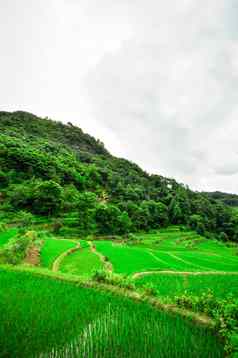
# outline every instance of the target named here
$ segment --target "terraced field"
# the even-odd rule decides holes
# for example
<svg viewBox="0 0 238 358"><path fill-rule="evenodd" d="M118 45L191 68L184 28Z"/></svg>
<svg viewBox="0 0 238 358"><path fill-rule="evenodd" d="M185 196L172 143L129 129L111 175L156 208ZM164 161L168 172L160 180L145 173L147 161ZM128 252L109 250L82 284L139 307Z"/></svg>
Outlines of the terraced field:
<svg viewBox="0 0 238 358"><path fill-rule="evenodd" d="M54 261L62 254L66 251L73 248L77 246L77 242L65 239L59 239L45 238L44 241L43 247L41 249L41 265L44 267L48 268L52 268Z"/></svg>
<svg viewBox="0 0 238 358"><path fill-rule="evenodd" d="M184 234L178 231L172 233L168 232L168 240L165 232L151 235L146 235L140 236L140 242L133 245L120 244L107 241L99 241L95 243L97 250L104 255L108 257L117 273L132 274L139 272L154 271L168 271L191 272L219 272L223 271L228 272L238 272L238 256L234 255L234 248L227 248L226 246L215 241L210 242L200 237L191 239L191 235L188 240Z"/></svg>
<svg viewBox="0 0 238 358"><path fill-rule="evenodd" d="M173 317L166 313L157 311L144 303L137 304L129 299L115 296L102 291L76 286L72 283L37 277L31 273L15 272L0 268L1 291L0 296L0 351L5 356L13 356L19 350L24 358L33 352L35 357L92 357L96 355L105 358L114 356L127 357L156 357L159 351L158 357L203 357L224 357L220 341L208 330L197 326L192 326L177 315ZM181 231L179 227L173 227L151 234L136 235L136 239L127 243L105 240L96 240L90 244L85 240L55 238L47 232L40 232L39 236L43 242L41 249L41 267L58 271L63 272L65 278L77 279L78 276L87 280L91 278L94 270L109 269L105 262L111 264L112 272L127 275L133 279L138 290L153 287L160 301L174 302L175 297L186 293L199 296L205 292L212 291L216 297L225 298L231 294L238 297L238 259L236 246L229 247L224 243L206 239L189 230ZM18 232L11 229L2 236L2 245ZM3 308L4 297L9 297L7 308ZM24 296L24 300L17 300L18 295ZM41 269L40 275L48 271ZM143 333L150 331L149 337ZM58 265L56 270L54 268L56 261Z"/></svg>
<svg viewBox="0 0 238 358"><path fill-rule="evenodd" d="M91 251L91 248L87 247L79 250L65 257L61 263L60 267L60 271L77 275L88 278L92 275L94 270L104 269L102 263L97 255Z"/></svg>
<svg viewBox="0 0 238 358"><path fill-rule="evenodd" d="M156 290L157 294L160 298L165 298L173 301L175 296L179 296L185 294L199 296L204 293L211 293L215 296L222 299L227 297L232 294L234 297L238 297L238 275L223 275L219 274L210 275L212 274L205 275L197 274L193 275L173 274L159 274L151 274L142 276L138 276L135 282L137 287L152 287Z"/></svg>

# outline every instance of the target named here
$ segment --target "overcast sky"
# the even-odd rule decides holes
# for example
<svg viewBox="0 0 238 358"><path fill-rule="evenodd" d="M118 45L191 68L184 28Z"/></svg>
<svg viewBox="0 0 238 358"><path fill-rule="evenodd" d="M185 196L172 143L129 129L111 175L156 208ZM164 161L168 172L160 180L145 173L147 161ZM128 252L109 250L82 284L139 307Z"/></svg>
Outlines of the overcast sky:
<svg viewBox="0 0 238 358"><path fill-rule="evenodd" d="M26 110L41 116L76 124L105 143L106 147L115 155L127 158L139 164L147 171L173 177L197 190L219 190L238 193L238 0L60 0L0 0L0 110Z"/></svg>

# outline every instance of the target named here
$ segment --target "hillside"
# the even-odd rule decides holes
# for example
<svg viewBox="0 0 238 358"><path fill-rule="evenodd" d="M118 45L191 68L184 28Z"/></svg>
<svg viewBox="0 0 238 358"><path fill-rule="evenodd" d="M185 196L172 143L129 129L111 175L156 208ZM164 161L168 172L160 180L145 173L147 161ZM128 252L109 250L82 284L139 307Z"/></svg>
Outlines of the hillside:
<svg viewBox="0 0 238 358"><path fill-rule="evenodd" d="M213 192L205 192L205 193L209 198L222 201L224 204L233 207L238 207L238 195L234 194L219 192L220 191L217 191Z"/></svg>
<svg viewBox="0 0 238 358"><path fill-rule="evenodd" d="M212 234L222 239L238 240L237 219L231 210L220 202L203 194L191 191L188 187L178 183L174 180L165 178L159 175L149 175L136 165L127 160L114 157L106 150L101 142L86 134L79 128L69 123L67 125L47 119L43 119L26 112L0 112L0 186L1 214L5 219L12 220L18 215L48 216L58 218L62 217L69 213L74 213L78 219L77 231L86 234L94 233L102 235L121 234L143 230L155 229L172 224L185 224L208 237Z"/></svg>

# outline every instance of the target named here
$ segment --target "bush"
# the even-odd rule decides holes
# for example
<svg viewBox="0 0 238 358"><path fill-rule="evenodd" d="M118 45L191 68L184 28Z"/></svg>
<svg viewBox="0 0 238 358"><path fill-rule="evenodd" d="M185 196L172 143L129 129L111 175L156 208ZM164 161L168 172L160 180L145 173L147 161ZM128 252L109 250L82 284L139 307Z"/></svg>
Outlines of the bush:
<svg viewBox="0 0 238 358"><path fill-rule="evenodd" d="M107 279L107 275L106 271L102 270L96 270L93 272L92 279L92 280L100 283L105 283Z"/></svg>
<svg viewBox="0 0 238 358"><path fill-rule="evenodd" d="M20 211L19 211L17 216L16 218L17 224L23 226L28 227L32 224L34 220L34 216L29 212L27 212L23 210L22 210Z"/></svg>
<svg viewBox="0 0 238 358"><path fill-rule="evenodd" d="M120 287L121 288L129 289L130 290L134 290L135 288L134 281L126 276L111 273L104 270L97 270L93 272L92 280L97 282L111 285Z"/></svg>
<svg viewBox="0 0 238 358"><path fill-rule="evenodd" d="M228 355L238 353L238 334L237 336L238 328L238 299L233 297L232 295L226 298L221 300L216 298L211 291L200 296L193 296L185 294L185 295L179 297L175 297L175 301L178 306L187 309L191 309L195 311L202 312L207 314L215 320L216 326L218 330L220 335L224 338L225 342L225 349Z"/></svg>
<svg viewBox="0 0 238 358"><path fill-rule="evenodd" d="M149 296L155 296L157 295L157 291L155 287L154 288L153 284L149 283L147 285L146 283L143 287L143 291L144 295Z"/></svg>
<svg viewBox="0 0 238 358"><path fill-rule="evenodd" d="M52 232L55 234L59 234L61 229L63 226L63 225L62 221L58 219L59 220L55 220L52 225Z"/></svg>
<svg viewBox="0 0 238 358"><path fill-rule="evenodd" d="M0 232L2 232L6 231L6 225L4 224L0 224Z"/></svg>
<svg viewBox="0 0 238 358"><path fill-rule="evenodd" d="M2 258L4 262L9 264L16 265L23 261L26 256L26 254L27 250L30 245L37 240L38 236L36 232L34 231L29 231L24 235L17 235L19 236L13 238L6 244L1 253Z"/></svg>

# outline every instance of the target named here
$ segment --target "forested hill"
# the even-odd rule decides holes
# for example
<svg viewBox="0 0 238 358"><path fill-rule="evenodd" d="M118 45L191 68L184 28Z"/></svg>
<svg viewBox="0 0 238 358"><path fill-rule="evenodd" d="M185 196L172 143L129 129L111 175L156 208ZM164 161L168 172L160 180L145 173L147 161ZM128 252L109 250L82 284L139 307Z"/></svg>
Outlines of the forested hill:
<svg viewBox="0 0 238 358"><path fill-rule="evenodd" d="M223 202L225 204L229 206L236 207L238 207L238 195L236 194L225 193L217 191L213 192L207 192L205 193L209 198L219 200Z"/></svg>
<svg viewBox="0 0 238 358"><path fill-rule="evenodd" d="M11 113L7 112L0 112L0 129L1 133L22 138L34 140L44 139L48 141L67 145L74 149L93 154L102 154L107 155L109 154L104 147L103 143L86 134L79 128L69 123L65 125L60 122L57 122L40 118L30 113L20 111Z"/></svg>
<svg viewBox="0 0 238 358"><path fill-rule="evenodd" d="M123 159L113 157L104 147L103 143L86 134L79 128L70 123L66 125L46 119L39 118L29 113L23 112L0 112L0 207L1 213L13 217L17 215L46 215L59 218L70 212L78 214L78 229L81 234L125 234L133 231L154 229L170 224L186 224L209 237L212 234L224 239L238 240L238 230L237 217L233 217L233 212L226 206L205 194L193 192L183 185L179 184L174 180L157 175L149 175L135 164Z"/></svg>

